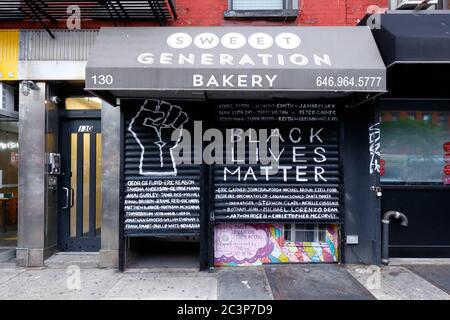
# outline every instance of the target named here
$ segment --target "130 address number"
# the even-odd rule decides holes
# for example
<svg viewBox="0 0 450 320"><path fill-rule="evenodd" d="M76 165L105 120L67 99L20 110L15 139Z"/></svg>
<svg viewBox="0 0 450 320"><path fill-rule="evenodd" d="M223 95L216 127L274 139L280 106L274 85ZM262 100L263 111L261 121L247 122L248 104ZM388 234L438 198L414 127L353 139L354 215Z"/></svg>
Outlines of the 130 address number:
<svg viewBox="0 0 450 320"><path fill-rule="evenodd" d="M108 75L101 74L99 75L93 75L91 78L92 80L95 85L110 85L112 84L114 80L112 75L106 74Z"/></svg>

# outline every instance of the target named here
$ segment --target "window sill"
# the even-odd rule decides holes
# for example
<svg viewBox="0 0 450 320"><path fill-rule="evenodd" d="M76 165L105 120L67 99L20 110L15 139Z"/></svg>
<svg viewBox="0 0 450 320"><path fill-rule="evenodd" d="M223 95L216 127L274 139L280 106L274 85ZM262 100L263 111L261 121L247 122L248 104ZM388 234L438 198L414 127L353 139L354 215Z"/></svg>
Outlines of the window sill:
<svg viewBox="0 0 450 320"><path fill-rule="evenodd" d="M292 9L287 10L228 10L224 12L224 18L227 19L270 19L291 20L295 20L298 15L298 10Z"/></svg>

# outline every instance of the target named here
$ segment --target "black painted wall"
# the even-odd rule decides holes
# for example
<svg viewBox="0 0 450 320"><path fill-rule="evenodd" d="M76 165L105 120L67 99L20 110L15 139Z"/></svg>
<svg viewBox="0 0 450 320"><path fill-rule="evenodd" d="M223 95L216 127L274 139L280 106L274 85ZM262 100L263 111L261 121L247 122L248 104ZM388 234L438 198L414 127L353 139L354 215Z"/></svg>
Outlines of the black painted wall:
<svg viewBox="0 0 450 320"><path fill-rule="evenodd" d="M344 187L345 197L344 206L345 211L342 250L344 263L381 264L381 248L380 201L370 187L379 185L379 177L375 175L370 175L369 170L370 157L369 152L369 127L378 121L374 104L366 104L353 108L345 108L343 115L343 151ZM359 235L359 244L345 244L345 235Z"/></svg>

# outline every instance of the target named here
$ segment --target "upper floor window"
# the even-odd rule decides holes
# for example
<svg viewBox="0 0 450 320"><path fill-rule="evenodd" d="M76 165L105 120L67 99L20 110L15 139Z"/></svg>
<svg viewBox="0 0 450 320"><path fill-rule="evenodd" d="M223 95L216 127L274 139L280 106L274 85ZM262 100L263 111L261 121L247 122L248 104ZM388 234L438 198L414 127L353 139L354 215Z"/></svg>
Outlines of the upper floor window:
<svg viewBox="0 0 450 320"><path fill-rule="evenodd" d="M231 5L233 10L280 10L284 9L284 5L283 7L285 1L281 0L231 0Z"/></svg>
<svg viewBox="0 0 450 320"><path fill-rule="evenodd" d="M225 18L272 18L295 19L298 14L298 0L228 0L228 10L224 13Z"/></svg>

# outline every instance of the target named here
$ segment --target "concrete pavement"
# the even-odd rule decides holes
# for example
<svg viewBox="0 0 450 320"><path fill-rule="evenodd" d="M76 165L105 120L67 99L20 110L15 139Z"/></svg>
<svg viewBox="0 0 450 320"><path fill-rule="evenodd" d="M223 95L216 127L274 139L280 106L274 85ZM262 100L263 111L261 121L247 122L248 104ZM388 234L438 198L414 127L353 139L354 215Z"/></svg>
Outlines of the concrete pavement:
<svg viewBox="0 0 450 320"><path fill-rule="evenodd" d="M346 266L347 271L356 279L378 300L449 300L450 296L445 292L410 270L405 267L397 266L389 266L380 268L375 266Z"/></svg>
<svg viewBox="0 0 450 320"><path fill-rule="evenodd" d="M364 300L373 299L373 295L357 281L341 266L333 264L318 264L316 265L296 265L274 266L266 266L266 272L275 298L283 300Z"/></svg>
<svg viewBox="0 0 450 320"><path fill-rule="evenodd" d="M0 299L147 299L212 300L219 299L223 300L240 299L244 300L301 299L314 300L329 299L350 300L361 299L430 299L435 300L450 299L448 290L450 265L431 266L394 266L384 267L352 265L348 266L334 265L274 265L258 267L228 268L217 269L213 272L199 272L194 268L175 268L129 269L125 272L121 273L111 269L97 269L98 255L57 254L47 260L45 268L17 268L14 263L0 263Z"/></svg>

